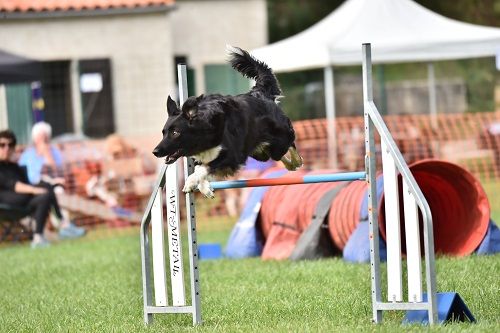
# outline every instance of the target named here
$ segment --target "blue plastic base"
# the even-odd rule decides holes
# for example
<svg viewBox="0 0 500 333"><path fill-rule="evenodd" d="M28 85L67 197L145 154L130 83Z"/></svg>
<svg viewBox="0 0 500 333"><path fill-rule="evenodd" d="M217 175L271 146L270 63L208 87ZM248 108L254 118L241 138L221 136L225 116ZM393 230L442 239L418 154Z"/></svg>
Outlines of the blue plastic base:
<svg viewBox="0 0 500 333"><path fill-rule="evenodd" d="M491 254L500 253L500 230L493 220L490 220L487 232L481 244L476 250L476 254L482 254L486 255Z"/></svg>
<svg viewBox="0 0 500 333"><path fill-rule="evenodd" d="M199 244L198 249L199 255L199 259L202 260L218 259L222 257L222 248L220 244L216 243L206 243L204 244Z"/></svg>
<svg viewBox="0 0 500 333"><path fill-rule="evenodd" d="M438 321L440 324L448 321L461 321L476 322L474 317L458 293L452 292L446 292L444 293L437 293ZM407 324L412 323L417 323L428 324L428 312L424 310L411 310L406 313L403 323ZM423 300L427 302L427 294L423 293Z"/></svg>

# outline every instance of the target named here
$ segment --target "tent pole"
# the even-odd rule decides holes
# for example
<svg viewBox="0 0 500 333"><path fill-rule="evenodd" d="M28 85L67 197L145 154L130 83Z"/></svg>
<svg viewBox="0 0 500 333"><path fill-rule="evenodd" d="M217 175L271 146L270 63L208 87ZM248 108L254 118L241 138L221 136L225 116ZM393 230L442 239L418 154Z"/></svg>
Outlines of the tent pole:
<svg viewBox="0 0 500 333"><path fill-rule="evenodd" d="M73 117L73 130L75 134L79 135L83 134L83 113L81 101L81 97L79 76L79 63L77 59L72 59L70 63L70 71L71 93L71 97Z"/></svg>
<svg viewBox="0 0 500 333"><path fill-rule="evenodd" d="M7 98L6 95L6 86L2 84L0 84L0 127L3 128L9 128L8 121Z"/></svg>
<svg viewBox="0 0 500 333"><path fill-rule="evenodd" d="M436 88L435 75L434 66L432 62L427 63L428 71L428 85L429 103L429 107L431 119L431 124L433 129L436 130L437 128L437 107L436 92Z"/></svg>
<svg viewBox="0 0 500 333"><path fill-rule="evenodd" d="M381 64L377 66L376 65L378 82L380 88L379 92L380 104L380 112L383 116L389 114L387 104L387 97L385 79L385 75L384 66L385 65Z"/></svg>
<svg viewBox="0 0 500 333"><path fill-rule="evenodd" d="M324 80L325 100L328 137L327 135L328 143L328 154L329 158L328 162L330 168L337 169L337 147L335 119L336 119L335 108L335 94L333 66L328 66L324 68Z"/></svg>

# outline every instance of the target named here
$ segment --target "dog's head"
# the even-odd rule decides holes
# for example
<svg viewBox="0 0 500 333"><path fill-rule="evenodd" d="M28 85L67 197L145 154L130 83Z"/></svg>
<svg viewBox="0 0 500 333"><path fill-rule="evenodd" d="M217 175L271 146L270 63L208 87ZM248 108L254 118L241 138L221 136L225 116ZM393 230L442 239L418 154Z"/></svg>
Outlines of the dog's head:
<svg viewBox="0 0 500 333"><path fill-rule="evenodd" d="M192 156L216 146L221 142L224 129L224 113L216 108L210 107L207 103L203 103L204 95L197 97L190 97L183 105L181 110L169 95L167 103L168 118L163 128L162 132L163 138L155 148L153 154L159 158L164 157L167 164L174 163L180 156Z"/></svg>

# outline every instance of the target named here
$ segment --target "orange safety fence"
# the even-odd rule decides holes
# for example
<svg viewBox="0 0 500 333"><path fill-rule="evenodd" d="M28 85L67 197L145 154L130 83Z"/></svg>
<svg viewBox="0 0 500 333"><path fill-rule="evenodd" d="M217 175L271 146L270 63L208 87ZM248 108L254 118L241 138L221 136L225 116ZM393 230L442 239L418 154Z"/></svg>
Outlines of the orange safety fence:
<svg viewBox="0 0 500 333"><path fill-rule="evenodd" d="M492 112L457 114L441 114L436 117L434 127L432 117L428 115L391 115L383 117L385 122L405 160L409 164L422 159L435 158L452 162L463 167L481 179L490 180L496 180L500 178L500 134L493 134L487 131L494 124L500 124L500 112ZM293 123L296 134L296 145L304 160L305 166L312 169L333 168L354 171L364 169L364 117L340 117L335 121L337 149L337 166L329 165L327 130L327 119L318 119L298 121Z"/></svg>

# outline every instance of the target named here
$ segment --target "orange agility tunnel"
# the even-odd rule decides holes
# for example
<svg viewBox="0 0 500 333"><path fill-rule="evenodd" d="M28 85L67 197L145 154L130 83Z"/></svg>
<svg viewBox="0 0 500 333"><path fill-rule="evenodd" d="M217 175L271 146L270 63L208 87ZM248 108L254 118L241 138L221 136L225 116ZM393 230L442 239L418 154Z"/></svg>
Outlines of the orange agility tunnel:
<svg viewBox="0 0 500 333"><path fill-rule="evenodd" d="M343 249L359 223L364 223L368 213L366 204L367 188L366 182L357 180L351 182L307 184L271 187L264 196L260 213L260 224L265 241L263 255L264 259L285 259L292 252L300 236L311 222L313 213L323 194L337 186L343 186L331 202L330 209L325 221L334 246L339 250ZM486 194L478 181L466 170L452 163L436 160L423 160L409 166L431 209L433 221L435 252L453 256L462 256L470 254L476 250L484 238L488 228L490 216L490 207ZM385 238L385 220L383 188L383 180L381 174L377 182L378 201L380 232L383 239ZM400 197L401 229L404 234L402 187L400 183ZM323 170L309 173L313 175L333 172L330 170ZM401 252L405 252L404 241Z"/></svg>
<svg viewBox="0 0 500 333"><path fill-rule="evenodd" d="M455 256L463 256L471 254L481 243L487 231L490 218L490 206L486 193L477 179L465 169L455 164L439 160L423 160L412 164L409 167L424 195L430 207L433 219L434 240L435 252ZM380 234L385 238L385 215L383 209L379 209ZM379 206L383 208L384 200L383 196ZM402 207L402 198L400 194L400 207ZM401 230L404 230L404 223L401 223ZM402 252L406 252L403 243ZM400 193L402 188L400 183ZM404 219L401 214L400 219Z"/></svg>

